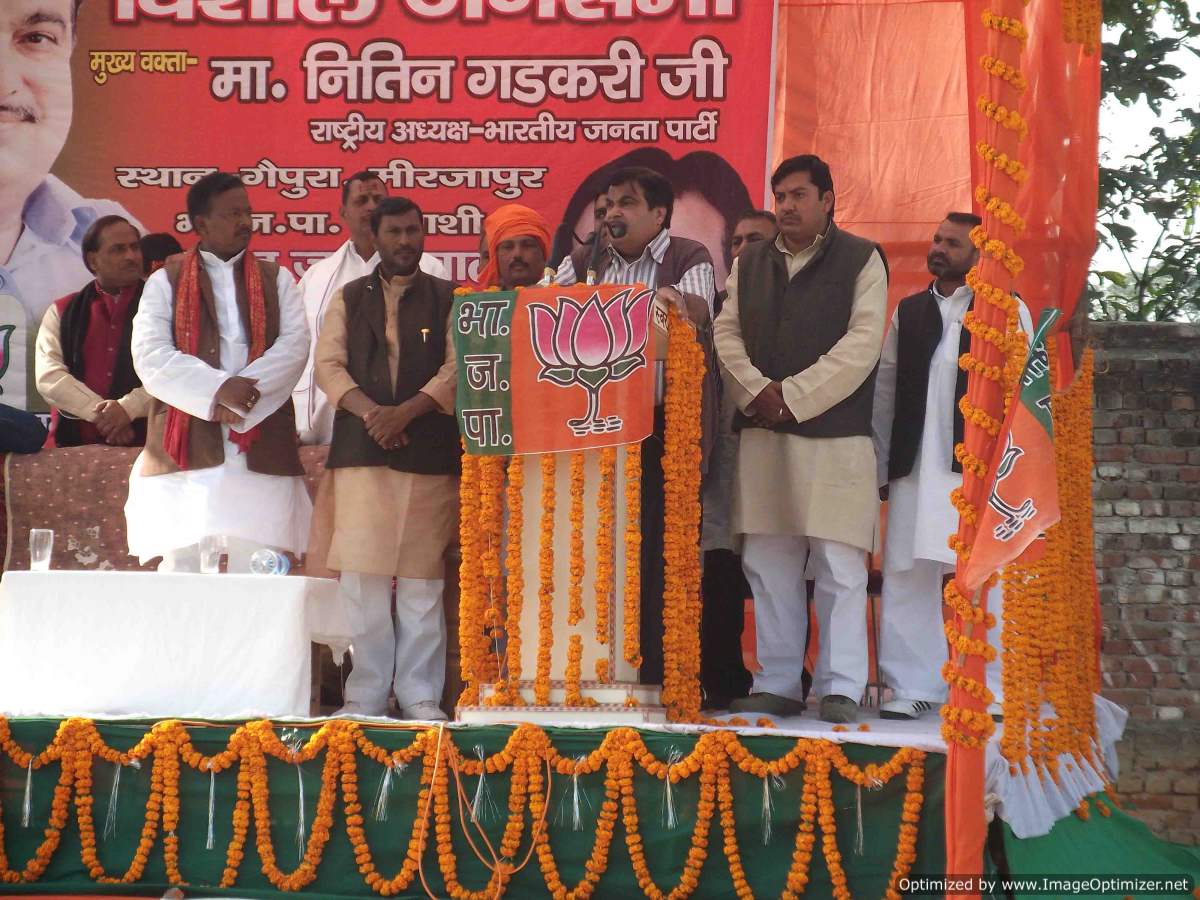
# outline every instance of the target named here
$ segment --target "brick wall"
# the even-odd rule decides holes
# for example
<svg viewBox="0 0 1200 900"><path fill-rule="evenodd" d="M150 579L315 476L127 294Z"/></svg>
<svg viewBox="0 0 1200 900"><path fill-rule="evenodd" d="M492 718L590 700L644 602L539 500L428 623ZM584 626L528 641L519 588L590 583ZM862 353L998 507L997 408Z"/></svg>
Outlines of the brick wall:
<svg viewBox="0 0 1200 900"><path fill-rule="evenodd" d="M1200 486L1200 328L1188 324L1094 323L1091 328L1096 357L1094 432L1096 468L1093 487L1097 562L1104 633L1102 665L1105 696L1130 710L1129 730L1121 748L1122 770L1118 791L1162 837L1200 845Z"/></svg>

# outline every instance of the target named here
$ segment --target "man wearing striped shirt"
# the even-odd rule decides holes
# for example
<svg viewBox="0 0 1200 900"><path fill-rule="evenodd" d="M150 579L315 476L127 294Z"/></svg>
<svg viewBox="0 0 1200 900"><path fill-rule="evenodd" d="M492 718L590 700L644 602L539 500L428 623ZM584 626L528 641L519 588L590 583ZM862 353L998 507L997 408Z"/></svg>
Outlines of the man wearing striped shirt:
<svg viewBox="0 0 1200 900"><path fill-rule="evenodd" d="M706 346L710 373L715 371L711 339L715 285L713 261L704 245L669 233L675 197L671 184L660 174L648 168L634 167L618 170L610 179L607 191L609 203L603 226L610 239L602 251L597 266L597 284L642 284L656 290L658 299L675 307L697 327L697 338ZM656 364L655 431L642 447L641 648L644 662L639 674L643 683L661 684L663 673L662 638L663 553L664 503L662 461L664 424L663 399L663 363ZM556 276L556 283L567 286L585 280L569 254L561 263ZM706 379L706 409L716 412L711 398L716 378ZM706 430L706 440L711 440L712 428Z"/></svg>

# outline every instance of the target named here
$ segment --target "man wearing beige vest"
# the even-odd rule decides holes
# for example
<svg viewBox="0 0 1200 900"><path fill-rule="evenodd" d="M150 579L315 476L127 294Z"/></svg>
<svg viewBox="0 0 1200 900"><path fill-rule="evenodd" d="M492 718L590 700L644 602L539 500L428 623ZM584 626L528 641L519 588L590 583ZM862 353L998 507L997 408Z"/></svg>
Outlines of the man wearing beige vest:
<svg viewBox="0 0 1200 900"><path fill-rule="evenodd" d="M200 241L198 247L173 257L148 279L133 323L131 348L134 366L153 402L149 411L146 447L133 466L126 512L130 553L144 562L161 555L160 571L198 571L200 542L208 536L222 536L227 543L230 571L246 572L254 550L266 547L302 554L307 544L311 506L302 478L291 393L308 357L308 328L292 275L248 252L252 220L248 194L236 174L214 173L199 180L187 193L187 212Z"/></svg>
<svg viewBox="0 0 1200 900"><path fill-rule="evenodd" d="M336 410L325 478L332 481L332 526L314 529L333 533L328 553L328 568L340 571L343 596L361 612L364 629L352 641L353 667L346 684L343 714L384 715L393 689L405 719L440 720L447 718L438 703L443 692L446 661L446 625L442 607L446 551L457 534L460 443L454 408L456 365L449 325L453 284L419 270L424 234L422 210L405 198L382 199L370 217L380 262L373 272L346 284L332 295L318 341L315 362L316 383Z"/></svg>
<svg viewBox="0 0 1200 900"><path fill-rule="evenodd" d="M759 664L751 695L730 705L732 710L797 716L804 708L801 678L807 629L806 572L815 580L814 600L819 630L818 658L813 682L822 720L852 722L867 678L866 592L868 555L875 542L878 512L872 428L873 386L885 328L887 272L878 246L838 228L833 219L835 193L828 165L812 154L785 159L771 176L780 233L774 241L763 241L742 250L728 278L728 296L714 327L716 348L737 408L734 429L740 434L731 527L743 540L743 568L753 593Z"/></svg>

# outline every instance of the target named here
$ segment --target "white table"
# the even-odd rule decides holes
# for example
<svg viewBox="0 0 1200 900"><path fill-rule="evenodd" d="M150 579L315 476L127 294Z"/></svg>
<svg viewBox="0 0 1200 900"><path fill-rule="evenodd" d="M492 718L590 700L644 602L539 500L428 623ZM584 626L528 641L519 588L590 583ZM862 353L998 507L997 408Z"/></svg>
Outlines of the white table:
<svg viewBox="0 0 1200 900"><path fill-rule="evenodd" d="M141 572L8 571L0 581L0 713L11 716L42 716L239 718L310 715L311 641L328 644L339 659L354 632L354 617L341 601L335 580L286 576L167 574Z"/></svg>

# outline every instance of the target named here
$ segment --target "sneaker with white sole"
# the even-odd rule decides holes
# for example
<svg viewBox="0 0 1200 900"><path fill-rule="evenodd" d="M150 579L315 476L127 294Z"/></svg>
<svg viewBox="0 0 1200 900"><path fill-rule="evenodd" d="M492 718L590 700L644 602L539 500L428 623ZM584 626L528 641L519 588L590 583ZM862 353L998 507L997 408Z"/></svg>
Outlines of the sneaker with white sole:
<svg viewBox="0 0 1200 900"><path fill-rule="evenodd" d="M881 707L880 718L898 720L914 720L919 718L922 714L935 709L935 704L927 701L917 700L894 699L886 703Z"/></svg>
<svg viewBox="0 0 1200 900"><path fill-rule="evenodd" d="M431 721L447 721L448 717L435 701L422 701L403 708L403 717L408 720Z"/></svg>

